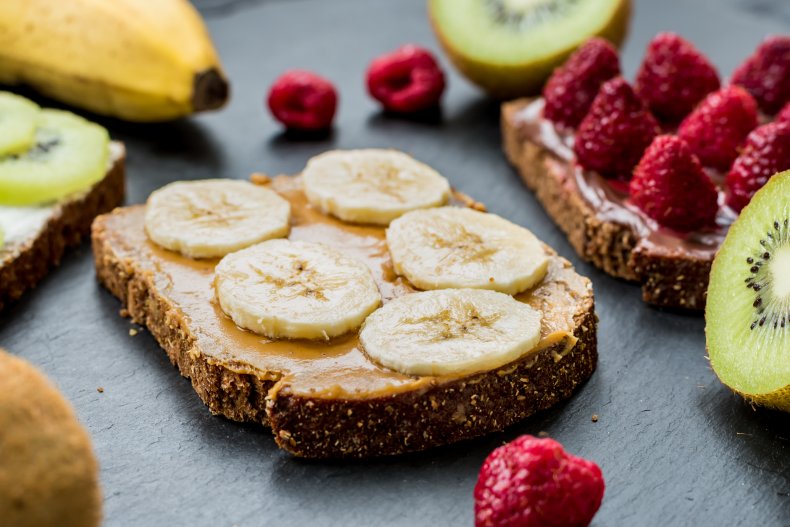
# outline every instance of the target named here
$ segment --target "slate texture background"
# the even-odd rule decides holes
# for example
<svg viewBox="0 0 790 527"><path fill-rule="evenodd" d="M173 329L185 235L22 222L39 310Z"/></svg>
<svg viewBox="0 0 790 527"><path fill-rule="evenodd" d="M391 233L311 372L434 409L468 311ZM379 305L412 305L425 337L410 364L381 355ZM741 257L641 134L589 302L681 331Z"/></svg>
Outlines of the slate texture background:
<svg viewBox="0 0 790 527"><path fill-rule="evenodd" d="M790 526L790 418L779 413L753 409L719 385L705 358L703 317L664 312L643 305L637 287L611 279L580 260L507 164L500 150L497 107L454 73L442 57L450 76L441 118L434 122L416 122L383 116L364 92L363 72L371 57L410 41L438 49L426 19L424 0L300 0L258 1L198 0L233 84L232 103L222 112L156 127L101 120L128 146L128 203L141 202L153 190L173 180L218 177L242 178L258 169L272 174L297 172L310 156L330 148L391 147L402 149L440 170L461 190L486 203L492 211L528 227L594 280L599 316L600 369L574 398L498 435L418 455L356 463L299 461L277 450L268 431L212 417L147 332L129 336L130 322L118 316L119 303L96 283L88 244L68 256L59 270L0 318L0 345L40 366L64 391L91 432L101 462L107 527L310 525L454 526L472 524L472 491L480 464L490 450L520 434L545 432L564 443L570 452L597 460L606 475L607 492L594 526L721 525ZM790 32L790 4L785 0L639 0L623 59L627 74L633 75L647 41L659 30L674 30L692 39L727 75L768 32ZM311 68L332 79L340 89L341 103L334 133L321 141L295 141L283 135L261 106L267 87L278 74L289 67Z"/></svg>

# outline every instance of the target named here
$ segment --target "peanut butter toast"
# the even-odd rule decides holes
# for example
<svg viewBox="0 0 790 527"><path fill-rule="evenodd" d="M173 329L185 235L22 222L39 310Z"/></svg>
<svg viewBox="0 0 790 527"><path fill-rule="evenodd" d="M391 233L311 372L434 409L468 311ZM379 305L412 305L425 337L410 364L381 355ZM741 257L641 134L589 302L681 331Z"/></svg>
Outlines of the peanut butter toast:
<svg viewBox="0 0 790 527"><path fill-rule="evenodd" d="M120 300L133 321L145 325L212 412L234 420L256 422L271 428L278 446L297 456L317 458L382 456L417 451L474 437L505 428L570 396L593 372L597 361L594 301L591 283L549 248L537 241L534 263L519 276L534 282L511 296L495 290L445 288L420 293L403 274L420 269L403 269L398 256L391 256L395 223L426 211L482 209L480 204L442 187L440 180L429 177L435 198L392 221L394 207L373 210L374 217L391 216L376 223L348 223L322 207L346 207L344 202L308 195L320 191L308 181L314 168L310 163L301 177L280 176L261 185L286 201L290 209L287 238L271 234L280 220L274 217L265 241L219 256L196 259L152 241L151 207L158 207L155 195L146 206L125 207L96 219L92 237L98 279ZM334 301L337 287L360 301L344 304L343 313L325 314L320 325L327 334L313 338L304 327L313 305ZM419 301L419 295L431 295L446 308L440 316L419 317L420 309L430 311L435 305ZM333 322L350 320L358 313L367 320L360 326L345 332ZM282 280L274 263L284 262L298 280ZM399 194L394 204L412 203L401 188L386 187L387 195ZM354 289L345 288L338 271L352 273ZM501 275L484 276L493 289L506 282ZM217 246L192 238L188 250ZM398 301L413 299L413 311L398 311ZM364 198L351 202L357 215L365 213ZM292 320L287 307L297 301L301 309ZM283 261L279 255L292 250L300 257ZM333 264L330 281L320 266ZM232 289L235 280L243 280L241 291ZM249 302L253 293L268 302ZM240 265L246 261L252 270L247 275ZM395 331L389 336L387 327L394 319ZM402 166L410 177L419 170ZM322 258L311 260L312 251L318 251ZM161 232L153 236L169 244ZM229 190L224 203L234 202ZM193 195L190 206L202 203ZM273 315L267 303L278 305ZM449 271L455 264L442 260ZM237 200L233 215L243 206ZM360 272L370 274L370 285Z"/></svg>

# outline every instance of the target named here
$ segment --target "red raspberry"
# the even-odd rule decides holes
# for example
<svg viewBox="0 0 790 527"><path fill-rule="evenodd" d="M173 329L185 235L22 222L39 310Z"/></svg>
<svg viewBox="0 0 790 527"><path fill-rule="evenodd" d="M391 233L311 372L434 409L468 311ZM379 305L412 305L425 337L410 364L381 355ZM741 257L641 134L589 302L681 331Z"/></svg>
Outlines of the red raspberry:
<svg viewBox="0 0 790 527"><path fill-rule="evenodd" d="M386 110L399 113L411 113L429 109L437 106L445 87L444 74L433 55L428 51L415 45L406 45L394 51L377 57L370 65L367 72L367 87L370 95L381 103Z"/></svg>
<svg viewBox="0 0 790 527"><path fill-rule="evenodd" d="M636 91L646 102L651 111L663 122L676 123L683 119L707 94L719 88L719 78L716 70L706 57L689 42L674 33L666 32L657 35L649 44L635 83Z"/></svg>
<svg viewBox="0 0 790 527"><path fill-rule="evenodd" d="M742 86L751 93L765 113L772 115L779 111L781 107L790 100L790 36L776 36L765 39L752 55L740 66L733 72L732 83Z"/></svg>
<svg viewBox="0 0 790 527"><path fill-rule="evenodd" d="M337 107L337 94L333 85L327 80L309 71L297 70L290 70L279 77L271 87L268 97L268 105L275 118L290 129L309 131L323 130L330 127Z"/></svg>
<svg viewBox="0 0 790 527"><path fill-rule="evenodd" d="M595 463L566 453L560 443L551 439L539 439L527 434L493 451L487 458L482 467L474 490L476 527L582 527L588 525L600 506L605 488L603 477L600 469Z"/></svg>
<svg viewBox="0 0 790 527"><path fill-rule="evenodd" d="M631 201L647 215L662 225L678 231L691 231L714 225L718 207L718 193L712 181L705 173L700 163L683 140L675 136L664 135L656 138L647 150L634 172L630 185Z"/></svg>
<svg viewBox="0 0 790 527"><path fill-rule="evenodd" d="M743 152L735 161L726 179L726 183L729 190L727 204L735 210L739 211L748 204L751 198L768 180L772 176L778 172L790 169L790 122L775 122L761 126L749 134Z"/></svg>
<svg viewBox="0 0 790 527"><path fill-rule="evenodd" d="M786 122L790 123L790 101L784 107L777 116L775 120L777 122Z"/></svg>
<svg viewBox="0 0 790 527"><path fill-rule="evenodd" d="M586 169L596 171L605 177L626 181L630 179L634 167L653 138L660 132L658 124L654 118L646 109L629 84L623 78L618 77L603 84L588 113L579 126L575 139L574 151L580 164Z"/></svg>
<svg viewBox="0 0 790 527"><path fill-rule="evenodd" d="M758 126L757 104L749 93L739 86L729 86L709 95L681 124L678 130L678 136L684 140L703 165L722 171L728 170L737 156L739 148L743 143L750 131Z"/></svg>
<svg viewBox="0 0 790 527"><path fill-rule="evenodd" d="M570 128L576 128L587 113L601 86L604 82L620 74L619 55L613 45L601 38L591 38L575 51L563 65L555 70L544 88L543 95L545 100L544 117L556 124Z"/></svg>

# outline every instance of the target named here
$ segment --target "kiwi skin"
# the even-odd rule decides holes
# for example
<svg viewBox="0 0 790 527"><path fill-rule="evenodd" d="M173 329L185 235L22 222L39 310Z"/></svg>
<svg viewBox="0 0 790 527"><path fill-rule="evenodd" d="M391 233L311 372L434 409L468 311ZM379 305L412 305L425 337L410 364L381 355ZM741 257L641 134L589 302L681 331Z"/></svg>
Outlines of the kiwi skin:
<svg viewBox="0 0 790 527"><path fill-rule="evenodd" d="M433 16L429 1L429 19L441 46L455 67L468 79L483 89L491 98L505 100L539 95L544 85L556 67L564 63L577 47L589 38L595 36L603 37L619 48L626 38L632 9L632 0L621 0L617 9L608 23L594 34L582 34L575 45L540 61L512 66L492 65L458 53L449 43L442 33L440 25Z"/></svg>
<svg viewBox="0 0 790 527"><path fill-rule="evenodd" d="M728 384L717 371L716 360L710 359L711 355L710 346L711 342L710 329L712 322L710 301L706 307L705 317L706 322L707 352L712 368L722 383L735 393L739 395L751 404L775 409L786 412L790 412L790 378L786 385L767 393L745 393ZM772 191L769 187L782 184L790 184L790 170L778 173L771 177L766 185L755 194L749 204L741 211L739 219L748 213L749 208L762 206L761 195ZM712 264L711 275L711 285L715 281L717 276L728 271L717 257ZM739 228L737 219L730 229L730 233ZM744 350L745 354L750 350ZM723 246L727 243L726 238Z"/></svg>
<svg viewBox="0 0 790 527"><path fill-rule="evenodd" d="M88 434L78 422L71 406L45 376L28 363L0 349L0 525L17 527L97 527L101 522L102 514L101 509L102 499L98 481L98 466L92 450Z"/></svg>

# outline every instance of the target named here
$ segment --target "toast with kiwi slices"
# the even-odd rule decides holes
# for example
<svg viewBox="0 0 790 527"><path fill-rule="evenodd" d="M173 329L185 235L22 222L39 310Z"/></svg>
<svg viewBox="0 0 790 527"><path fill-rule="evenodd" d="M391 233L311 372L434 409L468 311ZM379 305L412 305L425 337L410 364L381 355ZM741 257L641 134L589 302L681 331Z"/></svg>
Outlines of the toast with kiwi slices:
<svg viewBox="0 0 790 527"><path fill-rule="evenodd" d="M31 101L8 92L0 92L0 311L22 296L24 292L36 286L61 260L67 249L78 244L89 234L91 222L99 214L111 210L122 202L124 194L124 167L125 151L122 143L110 140L107 130L69 112L40 108Z"/></svg>
<svg viewBox="0 0 790 527"><path fill-rule="evenodd" d="M217 180L173 183L151 194L146 205L120 208L95 220L92 237L97 276L136 323L145 325L213 413L270 427L278 446L297 456L316 458L385 456L422 450L498 431L568 397L593 373L597 361L594 301L591 283L529 231L485 210L482 205L451 189L446 179L429 167L400 152L388 150L329 151L310 160L301 175L270 178L257 174L251 181Z"/></svg>

